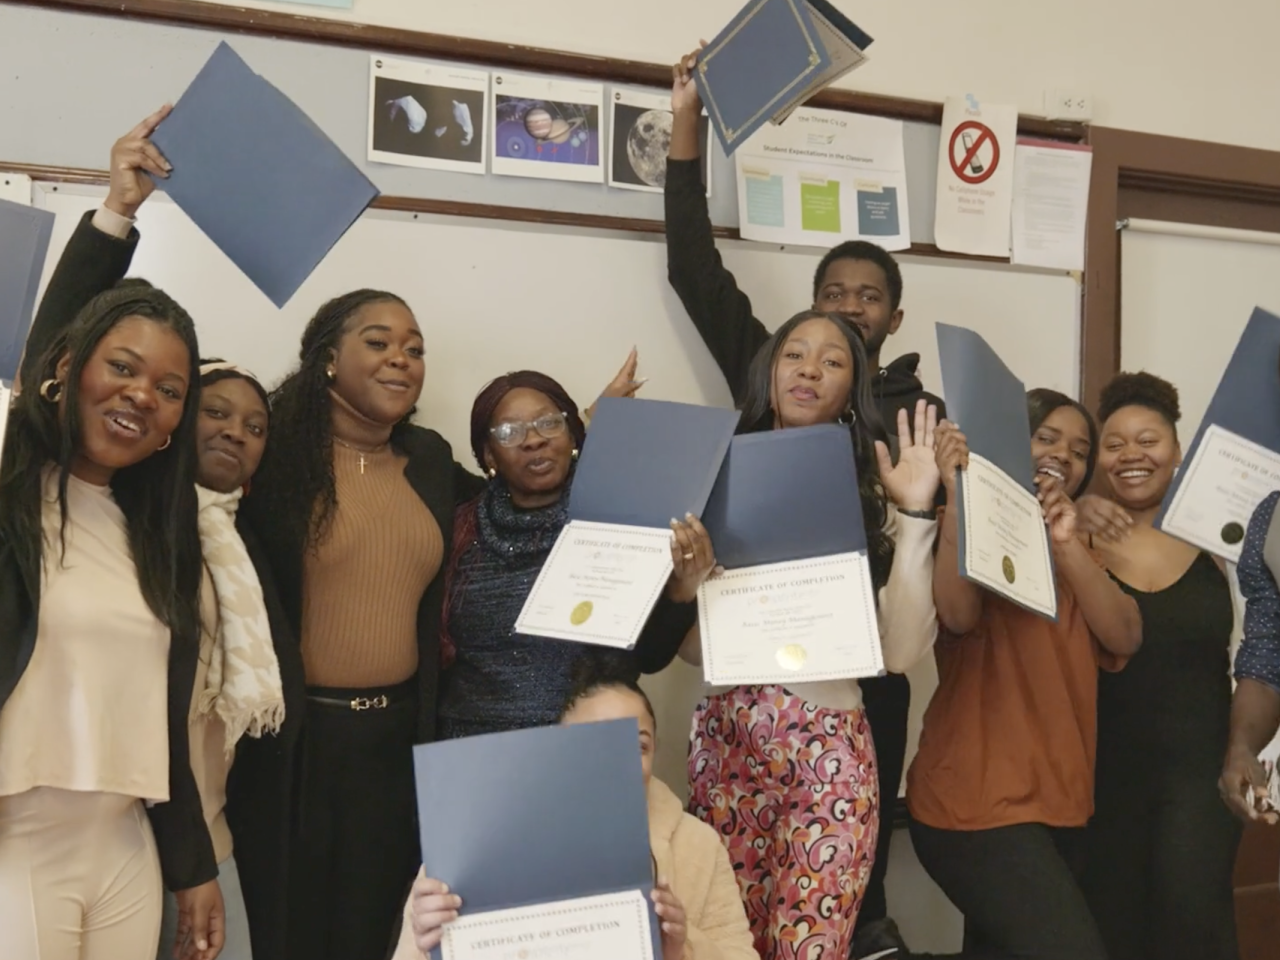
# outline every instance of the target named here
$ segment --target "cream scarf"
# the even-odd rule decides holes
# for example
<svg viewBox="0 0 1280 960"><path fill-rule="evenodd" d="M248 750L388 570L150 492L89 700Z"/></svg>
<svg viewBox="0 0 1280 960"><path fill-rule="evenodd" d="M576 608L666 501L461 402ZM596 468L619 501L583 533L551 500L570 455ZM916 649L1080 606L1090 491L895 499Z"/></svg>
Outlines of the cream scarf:
<svg viewBox="0 0 1280 960"><path fill-rule="evenodd" d="M246 733L254 738L279 731L285 709L278 661L275 654L262 589L255 570L233 520L243 491L221 494L197 484L199 506L198 525L204 561L210 573L217 599L218 622L204 690L198 695L197 710L200 715L216 714L225 724L227 756L231 756L239 739Z"/></svg>

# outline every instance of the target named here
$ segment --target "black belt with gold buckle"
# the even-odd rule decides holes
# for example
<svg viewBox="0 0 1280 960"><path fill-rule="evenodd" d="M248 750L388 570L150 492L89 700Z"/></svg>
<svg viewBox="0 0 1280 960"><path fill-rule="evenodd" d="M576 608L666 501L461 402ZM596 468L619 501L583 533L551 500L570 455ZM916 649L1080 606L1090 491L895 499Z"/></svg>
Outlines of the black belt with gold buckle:
<svg viewBox="0 0 1280 960"><path fill-rule="evenodd" d="M390 706L390 701L386 694L370 697L354 697L348 700L308 695L308 699L313 702L330 706L346 708L352 711L381 710Z"/></svg>

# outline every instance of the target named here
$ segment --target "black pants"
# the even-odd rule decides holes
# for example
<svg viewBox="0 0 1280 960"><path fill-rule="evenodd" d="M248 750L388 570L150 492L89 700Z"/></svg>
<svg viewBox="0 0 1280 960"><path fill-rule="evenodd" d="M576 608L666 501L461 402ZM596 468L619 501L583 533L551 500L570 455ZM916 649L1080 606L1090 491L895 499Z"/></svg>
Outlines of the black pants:
<svg viewBox="0 0 1280 960"><path fill-rule="evenodd" d="M1052 828L1039 824L1024 824L979 831L940 830L912 821L910 828L915 851L926 871L965 917L965 949L952 960L1106 960L1106 951L1078 880L1083 872L1087 848L1086 830Z"/></svg>
<svg viewBox="0 0 1280 960"><path fill-rule="evenodd" d="M420 862L412 752L417 712L413 681L385 691L310 689L303 740L296 833L291 864L289 944L292 960L385 960L407 890ZM347 707L318 704L313 696L342 700L388 692L390 707L355 711Z"/></svg>
<svg viewBox="0 0 1280 960"><path fill-rule="evenodd" d="M1090 826L1090 860L1084 888L1112 960L1239 960L1232 879L1242 828L1217 795L1218 764L1208 763L1147 774L1135 767L1111 775L1099 770L1096 814Z"/></svg>
<svg viewBox="0 0 1280 960"><path fill-rule="evenodd" d="M911 690L907 676L889 674L860 681L864 705L877 757L880 801L880 823L877 838L875 858L862 905L856 923L855 932L869 923L885 919L888 915L885 888L885 880L889 863L889 850L894 827L893 818L899 794L905 759Z"/></svg>

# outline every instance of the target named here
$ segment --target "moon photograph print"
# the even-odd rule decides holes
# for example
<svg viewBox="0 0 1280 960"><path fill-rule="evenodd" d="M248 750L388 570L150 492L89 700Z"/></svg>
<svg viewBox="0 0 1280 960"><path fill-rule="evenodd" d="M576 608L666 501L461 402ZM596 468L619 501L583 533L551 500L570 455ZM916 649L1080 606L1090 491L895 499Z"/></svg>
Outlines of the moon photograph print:
<svg viewBox="0 0 1280 960"><path fill-rule="evenodd" d="M670 147L673 120L669 96L614 89L611 94L612 115L609 184L614 187L660 193L665 185L667 159ZM709 185L708 147L709 123L704 116L700 123L699 138L704 148L700 151L704 184Z"/></svg>

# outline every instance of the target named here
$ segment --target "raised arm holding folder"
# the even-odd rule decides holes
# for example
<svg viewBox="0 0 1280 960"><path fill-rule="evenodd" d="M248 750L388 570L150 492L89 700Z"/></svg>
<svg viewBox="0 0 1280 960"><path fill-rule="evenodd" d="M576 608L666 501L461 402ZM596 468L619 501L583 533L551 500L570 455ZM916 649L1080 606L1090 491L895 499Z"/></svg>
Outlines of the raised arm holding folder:
<svg viewBox="0 0 1280 960"><path fill-rule="evenodd" d="M660 927L649 900L654 883L647 808L636 721L625 720L539 728L438 742L414 747L423 864L427 875L444 882L464 903L459 919L445 927L442 945L431 953L434 960L505 960L526 946L529 956L597 957L612 960L646 960L661 956ZM562 952L546 953L548 945Z"/></svg>
<svg viewBox="0 0 1280 960"><path fill-rule="evenodd" d="M1266 496L1280 488L1280 318L1258 307L1252 314L1216 390L1183 464L1169 489L1155 522L1160 530L1234 563L1239 559L1244 534L1254 510Z"/></svg>
<svg viewBox="0 0 1280 960"><path fill-rule="evenodd" d="M569 518L540 573L517 620L516 630L525 634L631 649L672 573L670 520L702 513L738 421L736 411L659 401L601 398L573 480L568 509Z"/></svg>
<svg viewBox="0 0 1280 960"><path fill-rule="evenodd" d="M0 200L0 288L0 452L2 448L11 398L12 385L17 375L27 336L33 319L37 292L55 220L53 213L17 203Z"/></svg>
<svg viewBox="0 0 1280 960"><path fill-rule="evenodd" d="M161 187L278 308L285 304L378 193L377 189L307 115L274 86L253 72L228 44L223 41L151 138L174 168Z"/></svg>
<svg viewBox="0 0 1280 960"><path fill-rule="evenodd" d="M1048 532L1036 491L1030 445L1030 428L1024 386L979 334L965 328L937 323L936 328L943 382L950 419L965 433L970 453L968 468L960 474L956 488L959 569L962 576L1046 618L1057 619L1057 596Z"/></svg>
<svg viewBox="0 0 1280 960"><path fill-rule="evenodd" d="M852 440L848 429L834 424L735 436L702 519L726 572L705 582L698 593L704 676L713 685L788 683L876 676L884 669ZM796 488L796 464L804 464L805 487Z"/></svg>
<svg viewBox="0 0 1280 960"><path fill-rule="evenodd" d="M697 57L697 86L726 154L731 154L749 135L766 122L780 123L811 96L863 63L872 39L826 0L751 0Z"/></svg>

